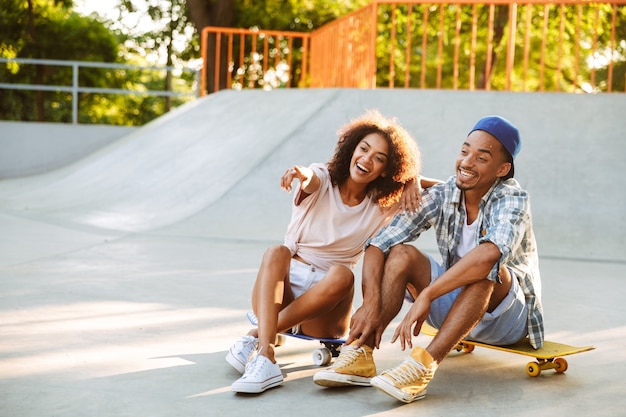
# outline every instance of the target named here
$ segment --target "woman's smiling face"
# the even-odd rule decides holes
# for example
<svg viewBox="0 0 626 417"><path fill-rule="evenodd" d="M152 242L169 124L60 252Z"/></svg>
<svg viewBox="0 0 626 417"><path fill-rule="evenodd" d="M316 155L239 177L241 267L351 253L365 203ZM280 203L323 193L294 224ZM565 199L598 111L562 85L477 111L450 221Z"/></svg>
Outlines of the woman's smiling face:
<svg viewBox="0 0 626 417"><path fill-rule="evenodd" d="M389 155L389 144L385 137L378 133L370 133L363 138L356 147L353 153L350 166L350 178L357 183L369 183L375 180L380 176L384 174L387 167L387 163Z"/></svg>

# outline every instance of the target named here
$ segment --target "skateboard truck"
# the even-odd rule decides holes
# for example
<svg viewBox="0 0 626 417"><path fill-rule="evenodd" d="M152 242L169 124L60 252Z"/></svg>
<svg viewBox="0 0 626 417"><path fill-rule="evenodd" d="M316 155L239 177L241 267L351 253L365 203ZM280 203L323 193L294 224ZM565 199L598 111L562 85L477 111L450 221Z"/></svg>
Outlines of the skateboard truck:
<svg viewBox="0 0 626 417"><path fill-rule="evenodd" d="M345 339L323 338L319 338L289 331L276 334L275 345L277 347L283 345L286 341L286 337L292 337L304 340L310 340L317 341L324 346L313 351L312 356L313 361L316 365L321 366L329 365L333 358L338 357L340 353L341 347L345 342ZM258 326L258 320L253 312L248 312L247 317L251 324Z"/></svg>

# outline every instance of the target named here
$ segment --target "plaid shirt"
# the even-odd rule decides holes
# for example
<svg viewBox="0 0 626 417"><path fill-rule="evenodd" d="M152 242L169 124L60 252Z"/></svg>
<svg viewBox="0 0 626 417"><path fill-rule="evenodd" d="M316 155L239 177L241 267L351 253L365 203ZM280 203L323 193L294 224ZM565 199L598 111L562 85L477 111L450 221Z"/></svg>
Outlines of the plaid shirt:
<svg viewBox="0 0 626 417"><path fill-rule="evenodd" d="M501 256L486 278L498 282L498 272L501 264L506 265L518 281L524 293L528 310L528 332L531 345L536 349L541 347L544 341L543 312L541 301L541 284L536 243L532 227L529 194L521 189L515 178L504 181L497 181L482 198L478 218L477 244L490 241L499 248ZM416 240L423 232L434 226L439 250L443 260L443 267L447 270L452 264L459 243L466 214L461 192L456 186L456 177L452 176L447 182L436 185L425 190L419 210L415 214L403 213L396 215L391 223L365 244L379 247L386 255L394 245Z"/></svg>

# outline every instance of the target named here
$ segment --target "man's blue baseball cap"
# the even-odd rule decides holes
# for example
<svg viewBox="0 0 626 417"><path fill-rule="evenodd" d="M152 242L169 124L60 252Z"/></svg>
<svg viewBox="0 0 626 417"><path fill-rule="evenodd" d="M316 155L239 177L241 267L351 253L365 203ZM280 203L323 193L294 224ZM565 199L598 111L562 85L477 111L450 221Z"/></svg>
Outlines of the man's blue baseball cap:
<svg viewBox="0 0 626 417"><path fill-rule="evenodd" d="M470 135L473 131L480 130L484 131L495 137L500 142L514 159L521 149L521 141L518 129L511 122L504 118L499 116L486 116L478 121L470 132Z"/></svg>
<svg viewBox="0 0 626 417"><path fill-rule="evenodd" d="M495 137L509 153L513 160L521 149L521 140L519 130L508 120L500 116L486 116L478 121L468 135L477 130L485 131ZM512 162L509 174L504 178L512 178L514 174L514 164Z"/></svg>

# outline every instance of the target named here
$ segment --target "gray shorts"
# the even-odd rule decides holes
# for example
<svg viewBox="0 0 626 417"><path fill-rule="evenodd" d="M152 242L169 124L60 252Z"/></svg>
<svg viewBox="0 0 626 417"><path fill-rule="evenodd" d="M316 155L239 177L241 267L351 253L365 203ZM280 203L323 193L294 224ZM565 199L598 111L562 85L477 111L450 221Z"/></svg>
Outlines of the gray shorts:
<svg viewBox="0 0 626 417"><path fill-rule="evenodd" d="M484 317L470 333L466 339L497 345L506 345L514 343L527 336L527 322L528 312L524 294L514 274L512 272L512 285L506 297L494 311L485 313ZM462 289L458 288L438 298L433 301L428 319L429 324L436 328L440 328L453 304ZM431 266L431 283L445 272L442 266L429 255Z"/></svg>

